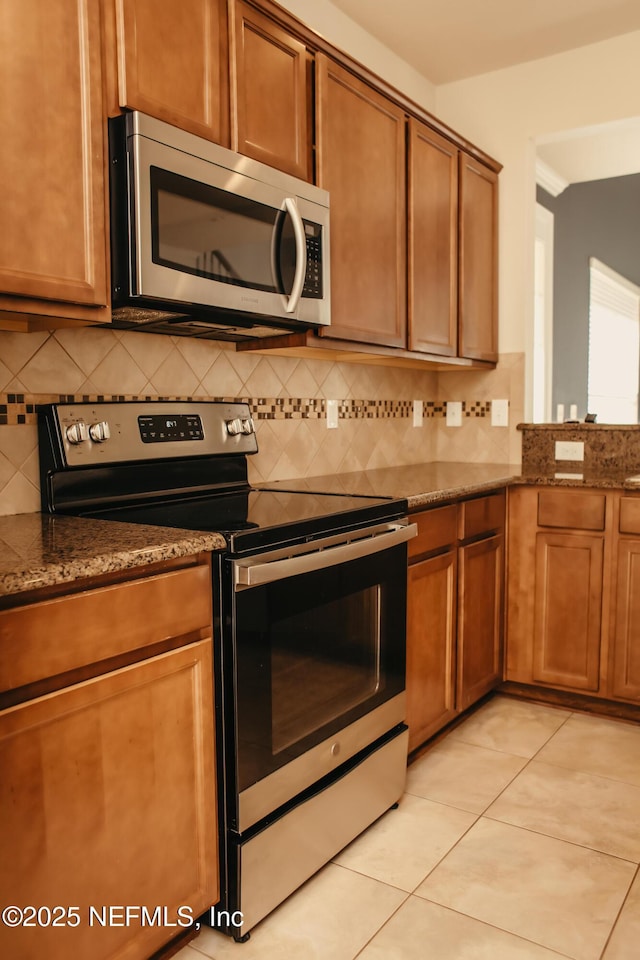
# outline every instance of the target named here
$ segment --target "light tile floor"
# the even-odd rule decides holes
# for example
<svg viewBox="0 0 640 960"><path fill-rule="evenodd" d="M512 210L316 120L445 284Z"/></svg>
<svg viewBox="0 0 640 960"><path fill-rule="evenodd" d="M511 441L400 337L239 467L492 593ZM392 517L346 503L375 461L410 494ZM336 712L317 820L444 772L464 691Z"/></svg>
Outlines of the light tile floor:
<svg viewBox="0 0 640 960"><path fill-rule="evenodd" d="M558 960L639 960L640 948L640 725L586 716L558 708L495 697L410 766L405 793L397 810L388 812L253 930L249 941L241 945L208 928L177 955L178 960L355 960Z"/></svg>

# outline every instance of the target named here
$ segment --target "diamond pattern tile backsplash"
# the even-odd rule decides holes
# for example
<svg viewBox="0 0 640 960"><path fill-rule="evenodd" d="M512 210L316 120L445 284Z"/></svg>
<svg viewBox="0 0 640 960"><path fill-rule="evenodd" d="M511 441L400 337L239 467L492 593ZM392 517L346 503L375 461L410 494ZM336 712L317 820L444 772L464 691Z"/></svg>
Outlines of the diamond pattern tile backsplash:
<svg viewBox="0 0 640 960"><path fill-rule="evenodd" d="M248 461L252 483L431 461L520 462L520 439L514 426L523 419L522 403L524 368L523 354L503 354L495 371L450 373L235 352L233 345L184 338L90 328L26 334L0 332L0 515L40 510L36 417L36 404L60 400L157 398L244 399L250 403L257 426L259 453ZM507 398L510 402L510 428L490 427L490 398ZM445 427L446 400L463 401L463 420L461 428ZM339 428L328 431L326 424L327 399L338 400ZM413 428L413 400L423 401L423 427Z"/></svg>

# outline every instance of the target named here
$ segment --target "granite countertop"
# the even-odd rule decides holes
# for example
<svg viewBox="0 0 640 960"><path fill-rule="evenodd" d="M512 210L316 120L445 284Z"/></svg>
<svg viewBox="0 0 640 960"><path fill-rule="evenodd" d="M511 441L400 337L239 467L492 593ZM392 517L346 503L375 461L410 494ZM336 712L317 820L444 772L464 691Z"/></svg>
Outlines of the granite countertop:
<svg viewBox="0 0 640 960"><path fill-rule="evenodd" d="M407 499L410 511L429 504L502 488L521 472L518 465L439 462L420 464L383 468L340 474L260 484L264 488L306 492L341 494L360 496L390 497Z"/></svg>
<svg viewBox="0 0 640 960"><path fill-rule="evenodd" d="M0 517L0 596L12 595L46 586L128 569L156 562L225 548L225 540L221 534L90 519L47 515L36 513ZM628 476L609 464L606 469L585 468L584 474L577 472L575 464L562 470L523 470L516 464L434 462L259 484L264 489L407 499L410 512L433 504L476 495L516 484L526 484L640 490L640 485L629 482Z"/></svg>
<svg viewBox="0 0 640 960"><path fill-rule="evenodd" d="M225 548L225 539L217 533L202 533L162 527L34 513L0 517L0 596L12 595L46 586L128 569L161 561Z"/></svg>
<svg viewBox="0 0 640 960"><path fill-rule="evenodd" d="M392 467L261 484L263 488L369 496L387 496L407 499L409 510L413 511L431 504L472 496L516 484L524 484L640 490L640 484L631 483L619 469L592 469L579 474L574 464L554 471L541 469L525 471L517 464L446 462L434 462L422 464Z"/></svg>

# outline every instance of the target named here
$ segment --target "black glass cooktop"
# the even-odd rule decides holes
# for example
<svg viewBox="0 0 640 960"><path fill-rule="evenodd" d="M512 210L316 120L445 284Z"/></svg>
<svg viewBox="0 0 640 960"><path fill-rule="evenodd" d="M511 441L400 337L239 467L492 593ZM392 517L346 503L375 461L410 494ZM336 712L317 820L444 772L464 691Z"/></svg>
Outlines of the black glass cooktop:
<svg viewBox="0 0 640 960"><path fill-rule="evenodd" d="M401 517L407 513L407 500L399 500L315 493L250 489L209 496L187 497L87 511L84 515L104 519L222 533L234 553L257 549Z"/></svg>

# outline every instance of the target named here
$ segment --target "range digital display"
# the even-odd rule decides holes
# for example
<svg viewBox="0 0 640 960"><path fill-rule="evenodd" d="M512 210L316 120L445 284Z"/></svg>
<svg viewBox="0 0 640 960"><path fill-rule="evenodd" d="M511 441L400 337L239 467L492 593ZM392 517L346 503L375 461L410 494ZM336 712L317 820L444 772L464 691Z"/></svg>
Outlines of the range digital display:
<svg viewBox="0 0 640 960"><path fill-rule="evenodd" d="M145 443L158 443L171 441L204 440L204 434L200 415L169 415L138 416L138 422L141 440Z"/></svg>

